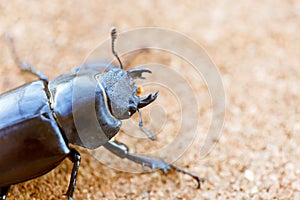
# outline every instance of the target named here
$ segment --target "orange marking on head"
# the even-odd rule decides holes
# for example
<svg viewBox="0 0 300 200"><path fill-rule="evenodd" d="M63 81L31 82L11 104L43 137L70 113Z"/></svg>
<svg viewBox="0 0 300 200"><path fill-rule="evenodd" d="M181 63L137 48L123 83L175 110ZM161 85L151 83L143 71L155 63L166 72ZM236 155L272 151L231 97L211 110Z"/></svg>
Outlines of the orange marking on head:
<svg viewBox="0 0 300 200"><path fill-rule="evenodd" d="M143 93L143 89L142 86L137 86L137 93L136 91L137 96L139 96Z"/></svg>

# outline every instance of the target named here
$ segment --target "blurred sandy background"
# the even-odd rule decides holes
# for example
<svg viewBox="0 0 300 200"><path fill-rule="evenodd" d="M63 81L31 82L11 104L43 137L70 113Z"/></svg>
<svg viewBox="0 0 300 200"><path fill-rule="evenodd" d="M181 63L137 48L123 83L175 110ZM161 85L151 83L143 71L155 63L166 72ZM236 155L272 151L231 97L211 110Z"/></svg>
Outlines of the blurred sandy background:
<svg viewBox="0 0 300 200"><path fill-rule="evenodd" d="M20 57L42 71L52 79L60 74L68 71L82 62L86 55L99 43L107 38L111 27L116 26L120 31L124 31L141 27L156 26L175 30L187 35L203 46L219 68L224 84L227 99L226 120L221 138L212 152L202 160L196 159L198 150L193 146L177 164L194 172L207 179L200 190L195 190L195 184L191 178L173 171L166 176L159 172L148 174L132 174L120 172L108 168L96 161L85 150L78 148L83 156L74 199L300 199L300 141L299 137L300 125L300 68L299 64L300 52L300 2L295 0L283 1L276 0L250 1L181 1L95 1L49 1L45 3L34 1L0 1L0 42L1 48L0 89L1 93L34 79L35 78L19 71L12 60L4 35L9 32L14 38L17 51ZM66 191L72 164L66 159L61 165L50 173L40 178L13 186L10 191L8 199L66 199L62 195ZM209 101L203 101L203 108ZM210 111L203 109L203 114Z"/></svg>

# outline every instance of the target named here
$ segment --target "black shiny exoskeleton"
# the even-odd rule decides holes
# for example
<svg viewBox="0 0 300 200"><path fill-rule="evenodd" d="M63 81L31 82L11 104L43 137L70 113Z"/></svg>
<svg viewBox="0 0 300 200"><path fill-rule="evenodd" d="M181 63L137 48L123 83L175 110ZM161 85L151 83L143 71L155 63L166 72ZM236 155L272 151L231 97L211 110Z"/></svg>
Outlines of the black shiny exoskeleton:
<svg viewBox="0 0 300 200"><path fill-rule="evenodd" d="M114 50L114 41L116 37L115 29L112 29L112 46L113 52L120 63L121 68L111 66L107 68L106 64L83 66L75 69L70 73L64 74L49 82L41 72L24 63L20 63L13 48L14 57L22 69L37 75L40 79L0 95L0 200L5 200L11 185L32 179L42 175L52 170L63 160L67 157L74 163L68 189L66 195L71 200L75 187L77 174L80 162L80 154L68 144L73 144L92 149L103 146L116 155L151 168L166 171L171 168L189 175L196 179L199 187L202 180L198 176L167 163L162 160L129 153L128 149L124 144L110 139L120 130L121 120L130 118L135 112L153 102L159 93L151 94L145 97L139 97L137 88L134 83L134 79L142 78L142 73L150 73L151 71L142 67L134 68L124 71L119 58ZM149 130L144 128L140 118L140 127L150 139L155 139ZM98 126L93 128L95 120ZM100 72L99 69L107 69Z"/></svg>

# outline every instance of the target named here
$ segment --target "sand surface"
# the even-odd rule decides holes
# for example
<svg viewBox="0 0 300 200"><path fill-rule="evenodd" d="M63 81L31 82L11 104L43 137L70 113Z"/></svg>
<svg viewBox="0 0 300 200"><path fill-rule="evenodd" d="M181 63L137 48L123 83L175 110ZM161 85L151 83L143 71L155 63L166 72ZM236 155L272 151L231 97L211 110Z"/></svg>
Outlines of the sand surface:
<svg viewBox="0 0 300 200"><path fill-rule="evenodd" d="M84 148L76 148L81 152L82 160L74 199L291 199L300 199L300 141L299 137L300 127L300 59L300 1L293 0L287 1L272 0L254 1L223 1L219 0L207 1L132 1L49 1L45 3L34 1L0 1L0 64L0 93L4 92L36 78L21 72L13 61L4 35L9 33L13 36L19 57L41 70L51 79L70 70L81 63L96 45L109 38L109 30L114 25L121 31L126 31L141 27L159 27L173 30L184 34L203 46L220 71L226 95L226 117L222 133L211 153L200 160L198 144L202 142L204 137L200 136L194 144L176 163L180 167L190 170L207 180L199 191L195 189L196 183L189 177L172 171L165 176L160 172L141 174L126 173L109 168L99 162ZM72 164L67 158L54 170L42 177L12 186L7 200L18 199L67 199L62 195L66 191ZM207 89L204 84L195 89L198 95L203 98L199 107L202 116L198 132L207 133L211 117L211 107ZM155 54L164 64L183 69L185 64L179 61ZM147 57L146 53L133 62L143 63ZM173 126L166 127L171 134L176 125L176 119ZM160 95L161 102L166 102L166 96ZM172 104L168 103L165 108L172 110ZM132 150L141 149L137 146L131 146Z"/></svg>

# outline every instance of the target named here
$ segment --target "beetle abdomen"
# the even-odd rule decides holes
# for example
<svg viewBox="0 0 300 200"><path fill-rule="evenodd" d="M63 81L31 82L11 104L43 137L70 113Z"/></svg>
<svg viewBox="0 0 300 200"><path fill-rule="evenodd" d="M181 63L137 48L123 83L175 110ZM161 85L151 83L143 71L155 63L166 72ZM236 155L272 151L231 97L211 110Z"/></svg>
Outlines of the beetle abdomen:
<svg viewBox="0 0 300 200"><path fill-rule="evenodd" d="M42 81L35 81L8 92L0 96L0 187L9 185L28 180L39 176L46 173L55 167L68 155L70 151L56 122L52 114L49 104L48 98L45 89L45 83Z"/></svg>

